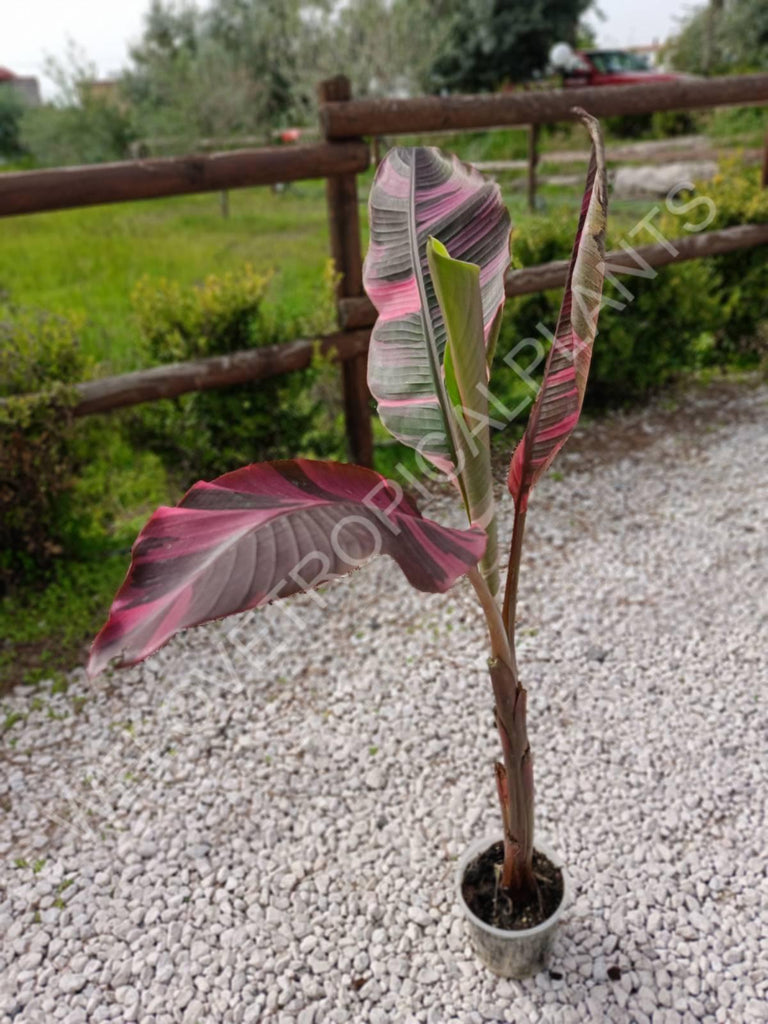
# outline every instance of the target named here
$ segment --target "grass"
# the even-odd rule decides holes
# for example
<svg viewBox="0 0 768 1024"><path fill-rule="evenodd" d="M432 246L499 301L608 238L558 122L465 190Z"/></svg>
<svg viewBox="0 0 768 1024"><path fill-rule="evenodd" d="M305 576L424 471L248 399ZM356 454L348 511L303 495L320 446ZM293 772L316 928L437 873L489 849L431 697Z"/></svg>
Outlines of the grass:
<svg viewBox="0 0 768 1024"><path fill-rule="evenodd" d="M756 107L735 107L716 108L702 116L702 130L719 143L746 146L762 146L768 132L768 109L764 106Z"/></svg>
<svg viewBox="0 0 768 1024"><path fill-rule="evenodd" d="M209 273L219 273L251 263L257 272L275 271L267 304L293 318L309 316L329 254L328 226L323 182L294 183L278 194L267 188L234 190L230 195L230 217L221 217L217 193L5 218L0 256L0 311L3 302L61 313L77 313L86 320L81 339L86 355L96 363L96 375L125 372L142 367L131 300L133 289L143 275L174 280L185 286L202 281ZM494 130L439 138L440 144L457 151L462 158L474 160L526 155L526 132ZM544 186L538 191L542 211L555 214L578 213L579 189ZM498 176L515 223L522 224L529 217L519 175ZM543 133L542 148L563 148L578 129ZM613 215L626 213L629 220L649 204L631 203ZM367 196L371 172L360 177L360 198ZM367 245L367 214L361 201L363 245Z"/></svg>
<svg viewBox="0 0 768 1024"><path fill-rule="evenodd" d="M116 433L99 429L97 416L91 423L103 443L74 485L74 507L81 510L79 521L72 523L73 535L66 556L56 562L51 577L43 583L29 579L25 585L0 600L0 694L15 685L38 686L43 680L52 680L51 693L66 692L66 679L62 674L83 662L87 648L105 619L110 603L128 568L130 549L139 529L157 505L176 501L180 495L155 455L148 452L136 452Z"/></svg>
<svg viewBox="0 0 768 1024"><path fill-rule="evenodd" d="M51 583L43 589L27 588L0 601L0 634L4 638L0 650L0 694L15 685L35 686L52 678L54 686L62 681L62 673L83 662L86 648L103 622L106 610L127 569L127 553L114 553L109 557L84 561L63 560L57 564Z"/></svg>
<svg viewBox="0 0 768 1024"><path fill-rule="evenodd" d="M170 278L186 285L201 281L209 274L238 268L249 261L257 272L276 271L269 298L274 307L299 316L309 315L329 254L327 219L322 182L302 182L276 194L266 188L234 191L230 197L230 217L221 218L217 193L34 215L4 219L0 258L0 300L55 312L78 312L86 318L82 347L105 374L139 368L130 293L142 275Z"/></svg>

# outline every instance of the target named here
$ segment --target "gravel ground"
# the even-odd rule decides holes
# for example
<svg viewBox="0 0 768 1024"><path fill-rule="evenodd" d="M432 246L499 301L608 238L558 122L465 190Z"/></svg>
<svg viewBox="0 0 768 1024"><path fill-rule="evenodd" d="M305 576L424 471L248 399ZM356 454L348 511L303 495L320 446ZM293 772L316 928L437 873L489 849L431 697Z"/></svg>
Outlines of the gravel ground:
<svg viewBox="0 0 768 1024"><path fill-rule="evenodd" d="M385 559L326 592L180 637L142 666L90 684L76 671L66 693L18 691L4 701L0 781L0 1022L253 1022L320 1024L327 1022L629 1022L659 1024L768 1022L768 882L766 878L766 655L766 387L739 386L694 393L673 411L667 405L585 427L533 499L522 581L519 655L530 696L530 733L536 760L539 834L565 855L575 890L547 971L523 983L501 981L477 966L452 896L454 861L473 836L498 830L491 766L497 750L484 662L484 627L466 584L442 598L412 593L394 565ZM427 512L459 523L444 495L437 494Z"/></svg>

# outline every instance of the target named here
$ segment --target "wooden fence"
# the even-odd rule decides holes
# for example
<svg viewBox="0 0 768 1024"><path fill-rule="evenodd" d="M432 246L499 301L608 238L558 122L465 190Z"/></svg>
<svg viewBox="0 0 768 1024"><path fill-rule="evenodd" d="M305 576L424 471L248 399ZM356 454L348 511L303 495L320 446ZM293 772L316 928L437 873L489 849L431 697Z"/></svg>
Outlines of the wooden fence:
<svg viewBox="0 0 768 1024"><path fill-rule="evenodd" d="M649 85L525 92L480 96L425 97L408 100L353 100L347 78L340 76L320 84L320 121L325 141L314 145L278 147L178 158L150 159L84 167L0 174L0 217L99 204L245 187L325 177L332 253L339 274L338 301L339 331L320 339L321 349L341 361L347 433L351 458L369 466L373 456L370 403L366 380L367 349L375 313L362 288L362 259L357 178L370 164L370 149L363 137L464 130L525 124L532 125L532 148L535 152L535 125L573 119L572 107L579 105L597 116L650 113L657 110L692 109L723 105L768 103L768 73ZM293 342L86 382L77 386L76 415L87 415L194 391L259 380L309 365L314 341L302 339ZM707 232L673 240L677 253L660 244L607 254L607 269L615 274L630 273L644 263L651 267L768 243L768 225L742 225L724 230ZM506 284L507 295L522 295L563 285L567 267L565 260L509 273ZM768 155L764 167L768 179Z"/></svg>

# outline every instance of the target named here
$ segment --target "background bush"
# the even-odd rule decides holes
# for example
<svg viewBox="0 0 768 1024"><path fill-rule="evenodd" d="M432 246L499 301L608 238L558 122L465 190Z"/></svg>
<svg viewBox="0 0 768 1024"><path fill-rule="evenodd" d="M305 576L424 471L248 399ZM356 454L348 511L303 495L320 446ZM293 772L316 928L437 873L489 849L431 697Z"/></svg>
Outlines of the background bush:
<svg viewBox="0 0 768 1024"><path fill-rule="evenodd" d="M78 334L81 324L73 317L56 317L35 311L6 309L0 315L0 398L5 400L0 406L0 594L23 572L37 573L49 566L55 555L60 554L67 527L72 484L80 461L74 445L74 425L68 410L74 397L70 385L86 377L87 365L79 346ZM43 398L31 398L34 392L42 392Z"/></svg>
<svg viewBox="0 0 768 1024"><path fill-rule="evenodd" d="M15 93L8 88L0 87L0 157L11 158L19 156L22 152L20 137L20 123L24 108L22 102Z"/></svg>
<svg viewBox="0 0 768 1024"><path fill-rule="evenodd" d="M21 149L33 158L37 166L50 167L108 162L127 158L135 134L128 115L117 106L94 98L77 106L57 106L48 104L26 109L20 123L19 144Z"/></svg>
<svg viewBox="0 0 768 1024"><path fill-rule="evenodd" d="M768 355L765 329L768 324L768 261L762 246L709 257L708 262L717 278L717 294L722 316L721 323L714 329L715 341L709 361L717 365L731 360L744 367L754 366ZM700 186L697 191L712 200L714 217L707 230L717 230L745 223L768 223L768 190L761 188L759 168L744 169L736 160L724 163L720 172L713 181ZM679 219L668 215L662 222L662 230L671 231ZM689 198L682 194L679 201Z"/></svg>
<svg viewBox="0 0 768 1024"><path fill-rule="evenodd" d="M683 373L707 367L754 366L765 357L768 334L768 264L760 247L660 268L653 279L625 276L619 278L634 296L630 302L608 281L604 292L609 301L600 312L599 340L595 344L586 405L597 408L635 401ZM509 300L495 359L495 393L511 409L533 391L504 360L526 338L544 339L536 324L554 331L562 293L558 290ZM757 173L730 165L713 182L699 186L695 193L713 200L715 215L707 230L743 223L768 221L768 194L760 188ZM571 221L538 218L513 234L513 266L522 267L569 257L572 240ZM667 212L655 224L669 239L684 234L687 216ZM520 350L515 362L527 369L537 354L529 344ZM693 223L701 223L707 211L703 206L689 212ZM630 239L637 246L656 241L651 234ZM691 196L684 194L675 197L674 204L684 204ZM538 380L544 367L542 362L530 373ZM616 247L620 239L608 237L607 248Z"/></svg>
<svg viewBox="0 0 768 1024"><path fill-rule="evenodd" d="M684 111L658 111L647 114L629 114L606 117L604 121L606 130L611 136L624 139L648 139L669 138L696 132L699 126L699 122L695 113Z"/></svg>
<svg viewBox="0 0 768 1024"><path fill-rule="evenodd" d="M140 407L131 418L130 430L134 442L159 454L185 487L201 477L208 478L257 460L290 457L301 454L323 457L343 455L344 445L336 383L339 373L319 357L308 369L260 381L186 395ZM257 275L249 265L238 271L208 278L200 287L186 287L164 280L141 279L134 292L133 303L141 335L146 366L209 357L326 333L333 325L332 273L329 268L324 284L318 289L316 312L310 320L282 316L279 311L265 311L264 301L269 285L269 275Z"/></svg>

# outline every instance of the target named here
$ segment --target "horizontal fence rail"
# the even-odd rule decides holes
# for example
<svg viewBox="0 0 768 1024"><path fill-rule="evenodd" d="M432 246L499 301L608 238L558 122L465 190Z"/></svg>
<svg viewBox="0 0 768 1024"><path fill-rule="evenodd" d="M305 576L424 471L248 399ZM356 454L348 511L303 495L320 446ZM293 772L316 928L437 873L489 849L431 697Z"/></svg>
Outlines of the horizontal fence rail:
<svg viewBox="0 0 768 1024"><path fill-rule="evenodd" d="M330 102L320 106L321 123L327 139L347 139L367 135L403 134L419 132L465 130L521 124L541 124L575 119L572 108L579 105L596 117L741 104L763 103L768 101L768 73L640 85L544 90L484 95L355 100L342 103Z"/></svg>
<svg viewBox="0 0 768 1024"><path fill-rule="evenodd" d="M365 330L353 332L346 331L324 336L316 341L300 339L291 342L181 363L167 364L126 374L98 379L75 385L77 399L70 412L79 417L174 397L190 392L207 390L255 381L308 367L316 351L342 361L367 352L370 332Z"/></svg>
<svg viewBox="0 0 768 1024"><path fill-rule="evenodd" d="M308 367L316 350L342 363L367 354L371 329L377 314L367 297L341 299L339 305L343 329L314 341L305 339L188 362L162 365L146 370L84 382L75 386L77 398L71 409L73 416L86 416L188 393L260 380ZM657 267L760 245L768 245L768 224L746 225L670 239L665 243L613 251L606 255L606 273L639 275L646 267ZM561 287L565 284L569 261L561 260L509 272L504 286L508 298Z"/></svg>
<svg viewBox="0 0 768 1024"><path fill-rule="evenodd" d="M669 239L666 244L652 244L611 251L605 255L606 273L623 274L640 272L644 266L656 267L768 244L768 224L740 225L730 228ZM505 281L505 290L507 298L563 287L566 280L569 260L559 260L535 266L508 271ZM340 321L343 328L350 330L373 326L377 314L374 306L367 297L350 299L342 299L339 304Z"/></svg>
<svg viewBox="0 0 768 1024"><path fill-rule="evenodd" d="M362 141L289 147L277 147L174 158L159 158L34 171L0 174L0 217L45 211L271 184L357 173L368 169L370 158L369 148Z"/></svg>

